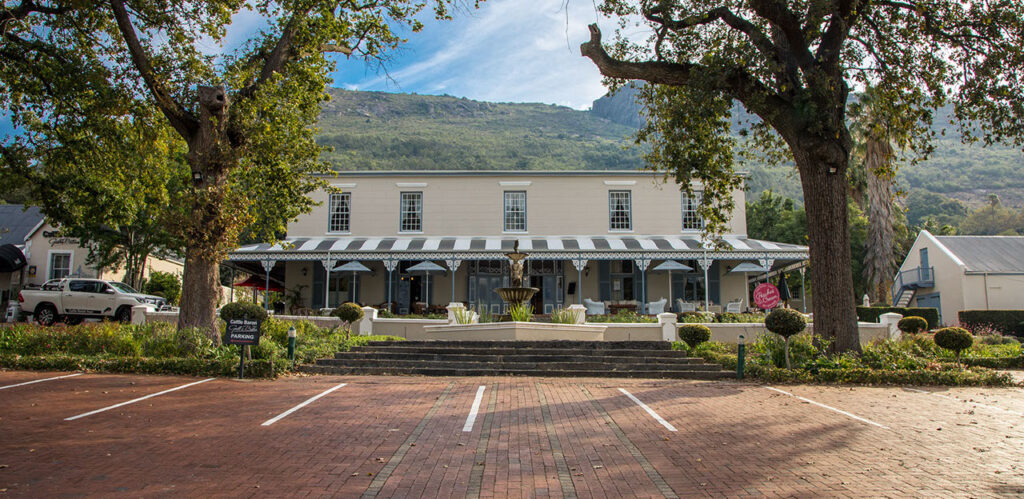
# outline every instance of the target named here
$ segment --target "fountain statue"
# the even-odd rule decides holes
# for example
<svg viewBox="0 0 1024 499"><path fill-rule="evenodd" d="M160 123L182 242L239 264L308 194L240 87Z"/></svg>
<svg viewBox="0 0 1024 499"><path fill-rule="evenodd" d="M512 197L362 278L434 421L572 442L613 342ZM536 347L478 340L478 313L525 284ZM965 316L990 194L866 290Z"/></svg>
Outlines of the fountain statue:
<svg viewBox="0 0 1024 499"><path fill-rule="evenodd" d="M519 243L516 239L513 249L513 252L505 255L512 261L510 274L511 286L495 289L504 302L510 305L523 303L531 299L539 290L538 288L528 287L523 287L523 265L522 261L529 255L524 253L519 253Z"/></svg>

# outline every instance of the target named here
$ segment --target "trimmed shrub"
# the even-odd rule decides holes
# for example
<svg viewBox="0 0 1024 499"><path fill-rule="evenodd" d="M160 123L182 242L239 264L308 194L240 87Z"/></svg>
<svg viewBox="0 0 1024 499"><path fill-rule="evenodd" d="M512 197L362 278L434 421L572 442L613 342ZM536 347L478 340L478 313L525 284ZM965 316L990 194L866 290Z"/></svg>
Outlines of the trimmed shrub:
<svg viewBox="0 0 1024 499"><path fill-rule="evenodd" d="M786 368L790 370L791 366L789 351L789 345L790 337L795 335L805 330L807 322L805 317L800 313L795 310L787 308L778 308L771 311L765 319L765 327L771 332L783 337L785 340L785 356Z"/></svg>
<svg viewBox="0 0 1024 499"><path fill-rule="evenodd" d="M924 318L916 316L908 316L899 320L897 324L898 329L903 332L909 334L915 334L928 330L928 323Z"/></svg>
<svg viewBox="0 0 1024 499"><path fill-rule="evenodd" d="M972 330L981 327L990 327L999 331L1005 334L1024 336L1024 310L966 310L958 312L959 320L962 327Z"/></svg>
<svg viewBox="0 0 1024 499"><path fill-rule="evenodd" d="M678 327L678 337L692 348L695 348L699 345L710 340L711 332L710 328L701 324L685 324Z"/></svg>
<svg viewBox="0 0 1024 499"><path fill-rule="evenodd" d="M364 314L362 307L355 303L347 302L332 310L331 315L351 324L358 322L363 318Z"/></svg>
<svg viewBox="0 0 1024 499"><path fill-rule="evenodd" d="M858 320L862 322L870 322L877 323L881 314L893 312L903 315L904 317L915 316L924 318L928 323L928 328L933 329L939 327L939 320L938 309L934 308L918 308L896 307L864 307L860 306L856 308L857 312Z"/></svg>
<svg viewBox="0 0 1024 499"><path fill-rule="evenodd" d="M236 302L227 304L220 309L220 318L226 322L232 319L246 319L262 321L267 318L267 313L261 306L251 303Z"/></svg>
<svg viewBox="0 0 1024 499"><path fill-rule="evenodd" d="M144 283L142 291L145 293L163 297L167 299L168 303L177 305L181 290L181 283L177 275L171 273L155 271L151 273L148 280Z"/></svg>
<svg viewBox="0 0 1024 499"><path fill-rule="evenodd" d="M973 343L973 335L968 331L962 328L956 327L947 327L936 332L934 336L934 341L938 346L955 352L957 363L959 364L961 351L971 347Z"/></svg>

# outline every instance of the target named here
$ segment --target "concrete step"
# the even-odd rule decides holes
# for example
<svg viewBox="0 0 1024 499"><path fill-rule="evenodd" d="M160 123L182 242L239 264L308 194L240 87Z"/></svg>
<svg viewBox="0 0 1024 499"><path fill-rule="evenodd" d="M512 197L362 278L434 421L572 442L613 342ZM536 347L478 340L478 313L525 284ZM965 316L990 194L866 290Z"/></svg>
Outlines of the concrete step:
<svg viewBox="0 0 1024 499"><path fill-rule="evenodd" d="M379 367L412 368L443 368L459 370L510 370L517 371L521 370L544 371L597 371L601 370L616 371L716 371L722 369L720 365L701 363L655 364L632 363L612 364L597 362L465 362L446 360L425 361L411 360L322 359L317 361L317 365L349 368L364 367L375 368Z"/></svg>
<svg viewBox="0 0 1024 499"><path fill-rule="evenodd" d="M463 341L416 340L399 342L385 341L375 341L367 344L372 347L386 346L420 347L474 348L537 348L550 349L569 348L577 350L621 350L671 350L671 343L663 341L578 341L562 340L540 341Z"/></svg>
<svg viewBox="0 0 1024 499"><path fill-rule="evenodd" d="M412 375L435 376L527 376L550 377L593 377L638 378L707 379L726 379L735 377L735 372L720 370L699 371L687 370L631 371L593 370L553 370L545 371L529 369L524 370L508 369L463 369L416 367L346 367L315 365L300 366L301 371L314 374L347 375Z"/></svg>
<svg viewBox="0 0 1024 499"><path fill-rule="evenodd" d="M564 352L560 354L553 354L541 355L529 353L516 353L504 355L471 355L458 353L416 352L389 352L354 350L349 352L340 352L335 354L336 359L431 361L440 360L471 362L600 362L612 364L631 363L702 363L703 359L683 355L665 356L665 352L655 353L651 356L625 355L616 355L617 352L606 352L606 355L578 355L573 352Z"/></svg>
<svg viewBox="0 0 1024 499"><path fill-rule="evenodd" d="M686 352L663 349L622 349L610 350L563 348L497 347L462 347L441 345L419 346L405 346L404 342L381 346L373 345L353 348L352 352L371 353L388 353L443 354L466 355L565 355L588 356L618 356L641 357L686 357Z"/></svg>

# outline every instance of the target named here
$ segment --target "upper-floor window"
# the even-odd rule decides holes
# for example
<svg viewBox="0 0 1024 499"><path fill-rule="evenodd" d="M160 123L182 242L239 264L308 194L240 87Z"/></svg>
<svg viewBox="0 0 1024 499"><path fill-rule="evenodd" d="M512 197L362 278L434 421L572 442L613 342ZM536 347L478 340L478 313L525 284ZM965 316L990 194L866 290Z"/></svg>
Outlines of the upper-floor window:
<svg viewBox="0 0 1024 499"><path fill-rule="evenodd" d="M339 232L346 233L350 231L351 197L351 193L334 193L330 194L329 207L329 217L328 232Z"/></svg>
<svg viewBox="0 0 1024 499"><path fill-rule="evenodd" d="M527 232L526 211L526 191L506 191L504 194L504 226L503 230L507 232Z"/></svg>
<svg viewBox="0 0 1024 499"><path fill-rule="evenodd" d="M609 191L609 224L610 230L632 230L631 217L631 191Z"/></svg>
<svg viewBox="0 0 1024 499"><path fill-rule="evenodd" d="M400 215L400 232L421 232L423 228L422 207L423 209L422 196L422 192L401 192Z"/></svg>
<svg viewBox="0 0 1024 499"><path fill-rule="evenodd" d="M683 192L681 196L682 230L701 230L704 226L704 221L698 210L702 200L702 191L694 191L693 195Z"/></svg>

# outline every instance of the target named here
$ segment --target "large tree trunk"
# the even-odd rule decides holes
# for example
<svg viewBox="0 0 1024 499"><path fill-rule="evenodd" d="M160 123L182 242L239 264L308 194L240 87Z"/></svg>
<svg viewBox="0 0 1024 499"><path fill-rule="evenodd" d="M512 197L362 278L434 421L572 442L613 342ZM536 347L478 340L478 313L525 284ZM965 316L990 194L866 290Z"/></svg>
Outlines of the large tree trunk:
<svg viewBox="0 0 1024 499"><path fill-rule="evenodd" d="M227 184L228 172L237 165L233 149L227 133L227 114L229 103L224 86L210 87L200 86L198 90L200 118L198 128L189 140L189 164L193 176L191 217L185 222L186 254L178 328L196 327L205 331L216 344L220 344L220 335L216 325L216 309L219 297L219 262L232 245L237 233L233 224Z"/></svg>
<svg viewBox="0 0 1024 499"><path fill-rule="evenodd" d="M813 302L813 329L815 334L832 341L831 348L832 352L860 351L851 267L851 256L847 199L848 186L845 174L845 160L838 155L829 161L806 150L793 147L793 152L799 169L803 190L808 227L810 260L816 290L829 290L815 294Z"/></svg>
<svg viewBox="0 0 1024 499"><path fill-rule="evenodd" d="M216 306L219 295L219 265L217 261L204 256L209 253L201 248L193 248L190 242L186 252L185 267L184 271L178 324L178 328L196 327L206 331L216 344L220 345L220 335L216 325Z"/></svg>

